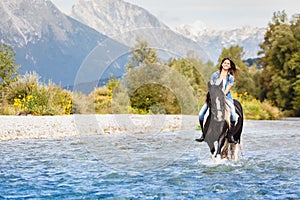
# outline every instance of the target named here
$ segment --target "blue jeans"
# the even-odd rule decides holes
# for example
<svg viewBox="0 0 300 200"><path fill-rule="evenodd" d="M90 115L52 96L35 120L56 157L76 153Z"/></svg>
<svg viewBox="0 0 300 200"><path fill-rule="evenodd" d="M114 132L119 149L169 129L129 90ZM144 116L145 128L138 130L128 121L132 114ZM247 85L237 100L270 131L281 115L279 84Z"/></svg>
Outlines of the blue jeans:
<svg viewBox="0 0 300 200"><path fill-rule="evenodd" d="M226 100L230 108L230 119L233 123L234 122L238 119L237 118L235 110L235 107L233 103L233 100L232 100L228 98L226 98ZM204 120L206 112L207 112L208 108L207 104L205 103L202 107L199 113L199 120Z"/></svg>

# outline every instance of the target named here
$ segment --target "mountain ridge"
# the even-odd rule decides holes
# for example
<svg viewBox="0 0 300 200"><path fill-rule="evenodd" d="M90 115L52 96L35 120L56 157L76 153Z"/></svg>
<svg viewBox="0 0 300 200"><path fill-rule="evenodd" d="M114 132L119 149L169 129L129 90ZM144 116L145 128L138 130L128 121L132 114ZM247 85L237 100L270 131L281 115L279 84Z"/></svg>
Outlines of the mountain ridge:
<svg viewBox="0 0 300 200"><path fill-rule="evenodd" d="M2 23L0 30L0 37L3 38L2 41L14 47L16 54L16 64L21 65L20 72L25 73L31 71L35 71L40 75L43 80L50 80L57 84L61 84L63 86L73 84L78 70L85 57L98 45L109 37L102 34L88 26L60 12L50 0L3 0L0 4L0 19ZM120 44L118 48L124 48L124 45Z"/></svg>
<svg viewBox="0 0 300 200"><path fill-rule="evenodd" d="M118 57L118 51L127 54L136 43L136 39L139 35L143 39L148 41L150 47L162 52L170 57L186 57L190 50L196 52L197 56L205 61L211 60L215 62L220 54L223 47L229 47L229 45L240 45L245 47L246 56L256 57L255 53L259 48L258 44L263 38L263 29L259 30L250 28L238 29L225 32L210 29L206 25L199 23L199 30L192 26L174 30L168 27L148 11L140 7L121 0L91 0L87 1L81 0L73 7L72 14L68 15L63 14L50 0L1 0L0 5L0 19L2 23L0 30L0 37L2 42L6 42L14 47L16 54L16 64L21 65L21 73L28 71L35 71L45 80L51 80L58 84L65 86L74 84L80 71L82 80L86 78L88 83L94 81L85 77L98 77L93 72L98 66L97 62L90 62L94 65L89 72L91 74L86 74L80 68L86 58L99 46L107 45L112 47L102 47L107 51L103 57L98 57L107 73L113 72L119 76L125 71L115 72L121 67L112 60L104 61L108 57L112 55ZM124 59L120 63L124 64ZM111 70L107 69L114 66Z"/></svg>
<svg viewBox="0 0 300 200"><path fill-rule="evenodd" d="M159 50L163 50L169 53L174 57L175 56L185 57L189 51L194 51L197 56L202 59L207 61L208 59L206 54L197 43L182 35L175 32L163 23L157 18L149 12L143 8L129 3L122 0L115 0L111 1L107 0L88 0L90 1L79 0L76 4L72 6L72 10L70 16L100 32L101 32L125 45L132 47L136 44L136 37L147 41L150 47Z"/></svg>
<svg viewBox="0 0 300 200"><path fill-rule="evenodd" d="M237 45L243 47L245 54L244 59L250 58L254 58L258 57L257 53L258 53L260 49L259 45L263 42L265 33L268 28L262 28L251 26L243 26L238 28L226 29L214 29L209 27L200 21L195 21L194 23L188 24L184 24L174 28L174 32L175 31L187 37L204 46L205 49L210 57L216 62L218 58L221 53L223 48L229 48L230 46Z"/></svg>

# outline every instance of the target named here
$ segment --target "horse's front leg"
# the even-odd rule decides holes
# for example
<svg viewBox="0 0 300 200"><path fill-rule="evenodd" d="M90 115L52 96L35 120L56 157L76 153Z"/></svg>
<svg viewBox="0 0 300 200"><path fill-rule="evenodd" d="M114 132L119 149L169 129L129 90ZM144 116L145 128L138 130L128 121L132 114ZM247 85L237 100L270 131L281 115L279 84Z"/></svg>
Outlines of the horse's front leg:
<svg viewBox="0 0 300 200"><path fill-rule="evenodd" d="M214 157L215 149L214 145L210 150L211 154L211 158L213 159Z"/></svg>
<svg viewBox="0 0 300 200"><path fill-rule="evenodd" d="M216 157L220 157L221 159L221 152L223 145L224 147L225 139L225 134L223 134L219 137L218 141L218 145L217 148Z"/></svg>

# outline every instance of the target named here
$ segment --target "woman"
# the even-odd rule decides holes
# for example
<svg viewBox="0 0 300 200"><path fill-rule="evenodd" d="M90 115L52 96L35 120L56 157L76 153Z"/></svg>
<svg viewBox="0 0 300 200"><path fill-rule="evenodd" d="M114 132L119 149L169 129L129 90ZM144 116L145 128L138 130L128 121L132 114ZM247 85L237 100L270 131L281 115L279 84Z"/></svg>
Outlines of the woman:
<svg viewBox="0 0 300 200"><path fill-rule="evenodd" d="M231 143L237 143L234 139L233 134L232 136L232 131L236 122L236 116L235 109L232 96L230 92L234 84L234 76L236 71L236 67L234 62L229 58L223 58L220 65L219 70L212 74L211 78L211 82L215 83L213 84L219 84L222 80L223 82L223 90L226 96L226 99L230 107L230 118L231 124L230 128L228 132L228 141ZM199 120L202 131L203 132L203 125L205 114L208 109L208 108L207 104L204 104L199 113ZM204 132L201 137L198 139L195 140L199 142L203 142L205 137Z"/></svg>

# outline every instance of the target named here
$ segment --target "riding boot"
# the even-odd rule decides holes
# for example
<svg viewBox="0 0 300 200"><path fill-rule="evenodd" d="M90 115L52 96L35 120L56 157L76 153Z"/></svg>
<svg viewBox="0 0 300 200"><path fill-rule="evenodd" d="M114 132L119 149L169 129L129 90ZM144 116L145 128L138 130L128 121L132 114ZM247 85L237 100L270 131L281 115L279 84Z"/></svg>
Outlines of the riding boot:
<svg viewBox="0 0 300 200"><path fill-rule="evenodd" d="M202 136L200 138L196 139L194 140L198 142L203 142L205 138L204 130L203 126L204 120L199 120L200 125L202 132Z"/></svg>
<svg viewBox="0 0 300 200"><path fill-rule="evenodd" d="M230 123L230 127L227 134L228 142L231 143L237 144L237 140L236 142L233 136L234 132L233 134L233 131L235 127L235 121L231 121Z"/></svg>

